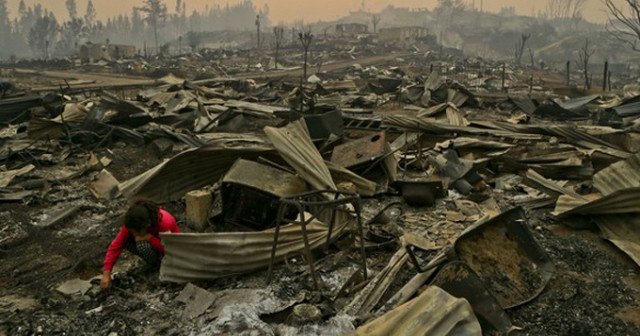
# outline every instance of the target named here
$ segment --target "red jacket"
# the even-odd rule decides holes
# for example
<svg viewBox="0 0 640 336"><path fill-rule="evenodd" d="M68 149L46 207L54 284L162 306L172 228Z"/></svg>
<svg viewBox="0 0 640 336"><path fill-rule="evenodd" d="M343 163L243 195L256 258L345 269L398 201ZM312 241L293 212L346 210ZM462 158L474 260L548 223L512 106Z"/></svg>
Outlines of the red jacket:
<svg viewBox="0 0 640 336"><path fill-rule="evenodd" d="M180 233L180 231L174 217L169 213L163 209L159 209L158 220L158 226L151 228L147 231L152 237L148 240L153 249L163 254L164 252L164 248L159 237L159 233L169 232L174 233ZM104 262L104 270L112 270L116 262L126 245L129 239L134 239L133 234L123 225L118 234L108 248Z"/></svg>

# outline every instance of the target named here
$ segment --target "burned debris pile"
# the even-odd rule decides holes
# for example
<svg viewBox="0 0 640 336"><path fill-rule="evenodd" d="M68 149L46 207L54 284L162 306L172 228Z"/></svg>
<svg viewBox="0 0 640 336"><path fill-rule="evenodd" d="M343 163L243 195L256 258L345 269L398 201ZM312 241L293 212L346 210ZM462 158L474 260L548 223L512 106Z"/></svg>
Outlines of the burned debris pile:
<svg viewBox="0 0 640 336"><path fill-rule="evenodd" d="M608 250L616 277L636 276L640 258L640 175L637 97L599 95L566 100L542 89L534 91L517 71L510 72L508 95L489 73L456 82L438 70L418 69L424 56L412 56L405 66L354 64L340 71L316 73L301 83L283 77L266 79L218 78L192 81L170 76L161 83L138 90L87 92L60 91L47 95L27 93L0 99L0 154L1 252L4 289L0 293L0 334L54 333L63 330L123 335L145 333L200 334L238 334L471 335L560 333L563 327L576 328L592 315L566 317L564 323L545 325L544 304L565 294L559 285L574 278L602 285L596 274L578 274L566 261L579 256L565 251L559 239L597 233L601 238L571 241L582 252L589 243ZM183 234L161 233L165 254L159 274L147 274L130 258L118 269L112 294L101 293L92 281L109 238L117 229L125 205L136 199L147 199L174 210ZM640 328L623 306L638 307L637 293L615 280L622 297L606 316L610 333L634 334ZM568 299L555 305L571 306Z"/></svg>

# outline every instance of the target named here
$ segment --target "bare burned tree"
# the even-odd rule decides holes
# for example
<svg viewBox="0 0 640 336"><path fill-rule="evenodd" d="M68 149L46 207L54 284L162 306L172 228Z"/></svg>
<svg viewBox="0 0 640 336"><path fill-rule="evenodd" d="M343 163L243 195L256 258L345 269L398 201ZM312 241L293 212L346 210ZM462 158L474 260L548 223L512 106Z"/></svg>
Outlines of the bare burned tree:
<svg viewBox="0 0 640 336"><path fill-rule="evenodd" d="M298 37L303 47L304 53L304 76L303 78L306 82L307 76L308 58L308 54L311 43L314 37L310 32L303 32L305 33L300 33L299 32Z"/></svg>
<svg viewBox="0 0 640 336"><path fill-rule="evenodd" d="M568 19L575 20L579 21L583 15L584 9L587 3L587 0L548 0L546 5L543 11L543 17L554 20L557 19Z"/></svg>
<svg viewBox="0 0 640 336"><path fill-rule="evenodd" d="M607 29L615 38L631 47L635 51L640 51L640 46L637 45L640 41L640 1L636 0L602 0L607 7L608 17Z"/></svg>
<svg viewBox="0 0 640 336"><path fill-rule="evenodd" d="M578 65L582 68L584 75L585 83L585 87L587 90L591 88L591 80L589 74L589 68L590 58L594 55L595 49L590 48L590 43L588 38L587 38L583 47L579 50L578 55L579 60L578 61Z"/></svg>
<svg viewBox="0 0 640 336"><path fill-rule="evenodd" d="M275 69L278 69L279 57L279 51L281 46L284 39L284 35L285 31L284 27L281 27L277 26L273 28L274 32L275 40Z"/></svg>
<svg viewBox="0 0 640 336"><path fill-rule="evenodd" d="M374 34L377 33L377 29L379 22L380 24L381 17L378 15L373 15L372 18L373 32Z"/></svg>
<svg viewBox="0 0 640 336"><path fill-rule="evenodd" d="M515 61L517 65L521 65L522 57L523 57L525 48L528 41L531 37L531 33L527 34L523 34L521 35L521 39L516 43L515 48Z"/></svg>

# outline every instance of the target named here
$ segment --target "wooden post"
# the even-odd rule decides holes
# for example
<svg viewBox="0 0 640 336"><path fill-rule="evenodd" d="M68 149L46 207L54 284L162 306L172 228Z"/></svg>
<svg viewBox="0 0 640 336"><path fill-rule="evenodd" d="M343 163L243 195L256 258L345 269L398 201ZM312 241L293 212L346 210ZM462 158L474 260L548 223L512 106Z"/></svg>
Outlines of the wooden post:
<svg viewBox="0 0 640 336"><path fill-rule="evenodd" d="M605 61L604 65L603 82L602 87L603 91L606 91L607 89L607 82L609 71L609 65L608 61Z"/></svg>
<svg viewBox="0 0 640 336"><path fill-rule="evenodd" d="M612 91L612 87L611 82L612 73L610 70L608 73L607 83L608 81L608 90L611 91Z"/></svg>
<svg viewBox="0 0 640 336"><path fill-rule="evenodd" d="M193 226L198 232L203 232L209 223L209 213L213 200L211 192L204 190L195 190L187 193L185 197L186 207L186 217L188 224Z"/></svg>
<svg viewBox="0 0 640 336"><path fill-rule="evenodd" d="M570 84L570 68L571 62L569 61L567 61L566 66L566 85L569 86Z"/></svg>
<svg viewBox="0 0 640 336"><path fill-rule="evenodd" d="M504 92L506 89L505 80L506 82L506 63L503 63L502 70L502 91Z"/></svg>

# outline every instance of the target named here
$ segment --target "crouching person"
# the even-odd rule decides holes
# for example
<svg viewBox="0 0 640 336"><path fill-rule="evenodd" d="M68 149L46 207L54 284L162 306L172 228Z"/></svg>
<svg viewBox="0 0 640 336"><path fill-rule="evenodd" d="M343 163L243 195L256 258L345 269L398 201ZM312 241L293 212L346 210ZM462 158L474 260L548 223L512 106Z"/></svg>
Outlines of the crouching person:
<svg viewBox="0 0 640 336"><path fill-rule="evenodd" d="M108 248L104 262L103 273L102 279L100 285L102 289L107 289L111 287L111 272L121 253L125 249L144 260L150 267L159 267L162 258L164 254L164 248L159 237L159 233L171 232L172 233L179 233L180 231L174 218L170 213L150 202L144 201L138 201L129 207L124 217L124 224L118 234Z"/></svg>

